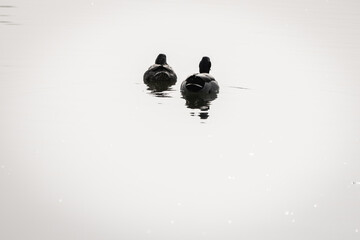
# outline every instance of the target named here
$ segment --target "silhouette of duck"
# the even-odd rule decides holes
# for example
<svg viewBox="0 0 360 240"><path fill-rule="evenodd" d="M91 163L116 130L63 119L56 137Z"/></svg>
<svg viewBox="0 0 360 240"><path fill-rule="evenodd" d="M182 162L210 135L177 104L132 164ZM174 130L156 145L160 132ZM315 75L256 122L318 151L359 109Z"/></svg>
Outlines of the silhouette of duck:
<svg viewBox="0 0 360 240"><path fill-rule="evenodd" d="M182 83L180 88L183 97L186 101L186 106L191 109L199 109L200 111L198 115L201 119L207 119L209 116L210 102L216 99L219 91L219 86L217 82L214 77L209 74L211 66L211 62L209 57L203 57L199 65L199 73L194 74L190 76L184 81ZM195 114L195 111L190 114Z"/></svg>
<svg viewBox="0 0 360 240"><path fill-rule="evenodd" d="M164 54L159 54L156 59L154 65L150 66L148 70L144 73L143 79L145 84L148 85L151 90L159 91L163 91L168 89L168 88L176 83L177 79L177 77L175 73L171 67L167 64L166 55Z"/></svg>
<svg viewBox="0 0 360 240"><path fill-rule="evenodd" d="M190 76L184 81L182 83L180 88L182 93L184 97L188 97L192 96L196 97L200 97L206 100L210 101L215 99L219 90L219 86L217 82L214 77L209 74L211 67L211 63L210 58L205 56L202 59L199 64L199 73L194 74Z"/></svg>

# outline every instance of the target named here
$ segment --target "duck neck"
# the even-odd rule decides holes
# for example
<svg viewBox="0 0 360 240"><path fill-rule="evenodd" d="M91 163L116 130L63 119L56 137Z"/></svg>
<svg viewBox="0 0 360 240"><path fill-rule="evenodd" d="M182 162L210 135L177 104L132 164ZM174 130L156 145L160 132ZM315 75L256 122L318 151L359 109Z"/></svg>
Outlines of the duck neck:
<svg viewBox="0 0 360 240"><path fill-rule="evenodd" d="M208 68L200 67L199 72L202 73L209 73L210 71L210 69Z"/></svg>

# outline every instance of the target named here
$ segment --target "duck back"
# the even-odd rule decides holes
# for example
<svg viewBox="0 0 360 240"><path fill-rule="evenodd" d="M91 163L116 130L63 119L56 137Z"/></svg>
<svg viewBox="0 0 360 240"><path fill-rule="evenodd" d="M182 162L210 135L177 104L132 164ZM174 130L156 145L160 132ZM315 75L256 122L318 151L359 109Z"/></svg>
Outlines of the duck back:
<svg viewBox="0 0 360 240"><path fill-rule="evenodd" d="M144 82L149 88L149 89L157 91L164 91L168 89L168 88L176 83L177 79L177 77L175 73L170 66L166 65L154 64L145 72L143 78Z"/></svg>
<svg viewBox="0 0 360 240"><path fill-rule="evenodd" d="M200 73L198 74L194 74L190 76L182 83L181 88L182 93L186 95L196 95L200 94L204 95L209 94L217 94L219 91L219 86L215 79L209 74L204 73Z"/></svg>

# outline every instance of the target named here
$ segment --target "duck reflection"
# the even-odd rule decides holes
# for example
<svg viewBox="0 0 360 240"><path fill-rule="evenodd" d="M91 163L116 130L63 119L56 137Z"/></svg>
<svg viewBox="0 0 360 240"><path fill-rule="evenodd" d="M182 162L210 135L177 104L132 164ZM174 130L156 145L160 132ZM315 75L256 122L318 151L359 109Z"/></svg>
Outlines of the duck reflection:
<svg viewBox="0 0 360 240"><path fill-rule="evenodd" d="M149 91L148 93L156 97L163 98L172 98L171 93L171 92L175 92L174 91L171 87L169 87L163 90L156 89L148 87L147 90Z"/></svg>
<svg viewBox="0 0 360 240"><path fill-rule="evenodd" d="M148 90L150 90L153 94L157 96L162 97L166 96L166 94L161 92L163 92L170 89L168 88L170 87L176 83L177 79L177 77L173 69L168 65L166 55L164 54L159 54L156 59L154 64L145 72L143 77L144 83L148 86Z"/></svg>
<svg viewBox="0 0 360 240"><path fill-rule="evenodd" d="M209 74L211 67L211 62L209 57L203 57L199 65L199 73L194 74L190 76L184 81L182 83L180 88L183 97L186 101L187 107L191 109L200 109L199 117L202 119L207 119L209 116L208 111L210 107L210 102L216 99L219 92L219 86L217 82L214 77Z"/></svg>
<svg viewBox="0 0 360 240"><path fill-rule="evenodd" d="M217 98L217 93L207 94L198 95L198 96L184 94L184 92L181 93L183 97L186 101L186 105L189 109L200 110L199 114L197 115L202 119L206 119L209 117L209 113L210 107L211 102ZM195 113L191 111L191 115L195 115Z"/></svg>

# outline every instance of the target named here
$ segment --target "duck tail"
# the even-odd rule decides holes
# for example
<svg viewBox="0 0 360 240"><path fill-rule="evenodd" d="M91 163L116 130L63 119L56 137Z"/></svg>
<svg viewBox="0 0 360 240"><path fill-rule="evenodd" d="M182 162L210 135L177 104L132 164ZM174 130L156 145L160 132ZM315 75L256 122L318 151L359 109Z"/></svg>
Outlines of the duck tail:
<svg viewBox="0 0 360 240"><path fill-rule="evenodd" d="M167 71L162 71L157 73L156 73L154 77L156 81L160 82L164 82L169 80L170 78L169 73L165 72Z"/></svg>
<svg viewBox="0 0 360 240"><path fill-rule="evenodd" d="M187 90L189 90L191 92L197 92L201 90L204 86L205 85L205 81L201 78L195 75L191 76L187 79L187 82L185 86Z"/></svg>

